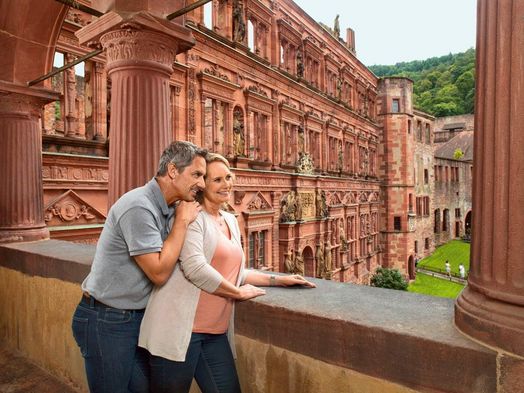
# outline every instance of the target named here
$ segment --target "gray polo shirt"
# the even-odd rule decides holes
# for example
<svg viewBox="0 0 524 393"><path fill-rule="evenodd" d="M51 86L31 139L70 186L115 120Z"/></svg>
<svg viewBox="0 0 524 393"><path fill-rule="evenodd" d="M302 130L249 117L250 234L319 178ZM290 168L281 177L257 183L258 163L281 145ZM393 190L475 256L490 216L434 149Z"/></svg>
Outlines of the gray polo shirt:
<svg viewBox="0 0 524 393"><path fill-rule="evenodd" d="M112 307L123 309L145 309L153 285L132 257L139 255L160 252L169 232L168 223L173 214L173 209L168 206L157 182L154 178L144 186L134 189L123 195L110 209L102 232L98 241L91 271L82 284L82 289L99 301Z"/></svg>

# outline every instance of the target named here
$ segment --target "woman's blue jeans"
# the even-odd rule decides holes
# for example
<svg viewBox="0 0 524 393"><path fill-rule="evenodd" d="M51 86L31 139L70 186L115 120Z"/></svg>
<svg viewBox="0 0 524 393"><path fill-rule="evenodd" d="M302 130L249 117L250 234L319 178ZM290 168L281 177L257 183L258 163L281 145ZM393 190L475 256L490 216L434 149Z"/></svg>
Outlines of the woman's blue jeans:
<svg viewBox="0 0 524 393"><path fill-rule="evenodd" d="M145 349L137 347L140 324L144 314L144 310L124 310L112 308L101 304L94 299L83 297L74 314L72 324L73 334L84 358L88 384L91 393L149 393L149 354Z"/></svg>
<svg viewBox="0 0 524 393"><path fill-rule="evenodd" d="M234 360L226 334L215 334L193 333L190 342L185 362L170 361L164 358L151 355L150 361L151 367L151 392L158 393L188 393L194 377L203 393L237 393L241 392Z"/></svg>

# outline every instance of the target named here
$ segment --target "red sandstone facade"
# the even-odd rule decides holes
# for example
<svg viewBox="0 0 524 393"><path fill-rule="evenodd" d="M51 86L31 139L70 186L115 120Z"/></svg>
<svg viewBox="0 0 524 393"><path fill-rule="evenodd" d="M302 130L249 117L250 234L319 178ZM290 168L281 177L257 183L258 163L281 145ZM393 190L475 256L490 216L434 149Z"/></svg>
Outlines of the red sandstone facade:
<svg viewBox="0 0 524 393"><path fill-rule="evenodd" d="M60 99L45 106L42 119L44 218L52 237L93 243L100 232L109 204L125 191L146 181L154 172L155 160L142 167L135 165L137 152L154 158L171 139L188 140L225 155L234 165L237 178L235 197L229 208L238 215L249 266L273 271L292 271L339 281L365 283L378 265L394 267L414 278L414 260L429 254L435 246L453 236L436 232L433 193L437 184L433 177L433 118L412 108L412 85L408 79L391 78L380 81L355 58L354 33L348 28L347 42L334 38L292 2L213 2L186 15L186 22L196 42L190 50L176 56L174 64L162 63L151 71L148 84L132 86L134 73L119 60L120 52L111 51L110 66L105 52L83 63L84 77L76 76L73 67L45 82L60 94ZM70 8L59 35L56 50L67 63L91 50L79 43L100 40L108 48L116 38L99 32L98 22L90 16ZM120 85L144 91L135 102L127 103L140 112L167 104L151 130L126 108L120 109ZM154 34L120 32L120 37L134 33L158 46ZM154 145L147 143L151 135L163 134ZM136 131L110 134L110 129L123 129ZM438 198L440 206L449 205L445 196ZM111 155L120 157L111 170ZM108 182L118 183L108 195ZM127 72L119 75L118 66Z"/></svg>
<svg viewBox="0 0 524 393"><path fill-rule="evenodd" d="M169 106L162 127L170 132L166 140L188 140L225 155L234 165L237 178L235 197L229 209L238 214L249 265L261 269L302 272L307 275L361 283L368 282L370 274L380 264L379 209L381 201L378 173L380 128L376 112L377 78L355 58L353 33L348 30L349 44L333 37L292 2L227 1L202 7L186 15L186 22L196 42L192 49L176 57L165 93ZM114 120L127 114L117 114L113 103L118 92L114 75L108 78L107 58L103 54L85 62L84 78L75 78L72 69L54 78L50 84L62 93L60 100L45 107L43 124L44 190L45 219L53 237L94 241L107 211L107 184L123 176L111 175L108 145L129 156L119 162L130 163L136 151L146 147L144 137L125 137L137 141L124 149L109 129L123 127ZM90 17L75 10L70 10L60 34L56 49L68 61L91 50L78 43L75 31L83 43L99 36ZM154 174L153 168L136 168L128 175L137 177L118 187L110 202L126 190L144 182ZM132 107L147 113L153 95Z"/></svg>
<svg viewBox="0 0 524 393"><path fill-rule="evenodd" d="M522 254L524 243L522 228L524 217L522 198L524 187L522 172L524 152L524 139L520 130L524 122L523 107L524 53L523 18L524 0L478 0L476 104L477 111L475 122L477 133L474 143L475 159L473 190L475 218L472 222L472 245L471 270L468 280L468 285L458 298L455 308L455 321L457 328L485 344L510 352L497 355L497 383L512 378L517 378L512 388L520 391L519 366L509 353L523 357L523 299L524 265L518 256ZM35 18L31 11L33 3L27 0L13 1L0 1L0 14L5 15L0 22L0 42L5 49L0 67L0 130L3 140L0 162L2 185L0 189L0 242L23 242L40 240L45 249L48 244L49 232L44 220L48 215L42 204L43 175L41 129L41 114L44 104L61 100L59 94L40 85L27 88L28 82L51 70L59 32L69 8L55 1L45 0L39 1L39 11L47 18ZM285 245L290 233L296 235L291 244L304 245L300 226L315 221L330 222L331 211L352 212L351 207L360 213L358 252L366 252L363 241L367 242L369 256L373 247L373 221L366 218L366 205L372 214L377 199L369 180L376 165L372 164L372 138L368 138L368 152L363 145L356 159L350 160L355 180L351 181L351 171L345 171L343 150L341 161L328 161L325 157L335 159L328 148L321 151L320 175L312 176L277 170L275 160L275 170L270 172L276 179L280 176L298 191L308 190L313 179L328 188L328 193L321 189L315 200L315 219L302 221L304 204L301 194L291 194L284 184L279 189L286 193L286 198L279 200L281 211L276 214L277 204L266 206L264 192L270 192L248 181L241 185L246 193L238 195L239 205L243 207L245 195L250 192L253 197L247 211L241 211L245 231L249 234L250 217L257 218L273 211L282 223L278 228L285 232L286 225L296 225L280 238ZM107 68L113 60L116 68L126 63L130 66L143 59L140 51L146 51L148 62L141 64L149 75L159 70L159 64L166 72L174 66L165 62L165 51L175 54L186 52L194 43L193 32L181 24L180 18L173 23L166 22L164 15L182 7L182 1L171 2L139 0L131 2L98 0L94 6L107 13L95 22L92 30L84 31L84 38L93 38L98 34L112 58L107 58ZM404 229L410 218L394 219L398 211L382 201L388 198L401 206L408 204L413 185L401 164L393 168L398 172L391 174L386 170L395 164L394 158L403 147L399 143L381 147L385 162L381 167L387 175L380 185L385 189L407 189L390 195L385 191L378 201L381 217L380 227L389 231L392 216L394 233L390 237L399 243L409 239L410 230ZM80 193L82 186L97 182L104 183L104 170L90 171L87 164L70 170L64 165L57 165L56 171L50 171L50 181L55 182L57 197L54 202L53 217L65 216L72 221L81 217L89 222L98 216L92 209L92 202L82 195L64 192L56 178L58 172L63 180L71 182ZM400 80L381 81L380 92L380 121L384 126L381 140L391 141L392 134L398 133L403 142L409 143L398 126L409 125L409 97L398 97L398 93L409 88L408 83ZM114 173L125 177L126 171L138 169L141 164L153 167L158 155L150 149L138 149L133 156L126 149L137 141L124 139L122 145L123 155L116 149L110 149L109 162L132 156L134 160L127 159L127 166L117 165ZM338 274L350 270L344 267L336 272L331 265L335 251L328 236L336 232L333 225L319 236L326 242L325 252L314 256L315 269L320 265L322 275ZM256 167L258 161L264 163L265 153L257 150L257 143L246 155L246 133L234 146L244 147L244 156L237 154L238 166L246 165L244 178L263 173ZM69 130L68 142L61 145L75 149L98 148L80 138L83 130L75 131L75 114L68 111L72 106L65 112L64 131ZM165 97L158 107L153 107L146 134L138 134L146 144L148 139L162 139L164 130L155 127L157 116L164 118L168 106ZM369 111L371 100L359 94L359 98L348 111L348 119L366 125L366 112L373 123L373 110ZM139 121L141 114L125 101L126 95L110 105L119 120L133 114L129 121ZM301 258L310 255L311 250L297 248L294 259L289 252L283 264L291 269L301 265ZM319 71L318 57L309 56L306 63L309 67L310 86L322 83L315 72ZM110 116L110 139L126 136L126 125ZM153 39L159 35L164 39L158 51L151 51L150 40L136 40L136 30L145 30L147 38ZM321 130L322 142L330 135L337 145L337 129L330 120ZM298 165L300 172L310 172L311 164L307 156ZM235 41L242 41L242 26L233 24ZM120 41L112 43L109 39L114 31L120 32ZM319 93L314 104L326 103L324 95ZM350 189L345 195L334 191L338 186ZM351 250L348 239L339 238L339 243ZM108 185L113 192L122 185L109 181ZM235 15L246 15L244 7L235 9ZM338 94L346 84L338 82L335 86ZM352 262L349 266L367 267L367 264ZM250 26L262 26L269 21L261 20L260 25L252 21ZM134 69L131 76L140 79L142 75ZM278 152L267 152L267 157L278 157ZM265 121L260 120L257 130L264 129ZM255 58L254 68L258 69L262 63ZM365 145L360 132L357 139L359 144ZM132 96L141 93L135 89L127 92ZM261 253L252 247L253 253L259 259ZM135 186L146 180L134 178ZM157 72L154 76L157 80L165 77ZM396 263L389 251L389 263ZM323 172L337 176L324 178ZM273 245L273 255L281 250ZM266 40L258 44L259 53ZM258 143L265 140L261 137L253 139ZM268 267L277 267L273 259ZM67 197L71 204L61 204ZM350 54L355 45L348 44ZM73 101L64 99L64 106ZM191 115L191 107L187 106L187 113ZM13 263L26 263L23 259ZM250 166L256 171L248 172ZM277 82L268 79L268 84ZM189 115L186 123L191 124ZM271 72L278 72L272 66ZM14 245L23 248L25 244ZM237 116L244 114L237 111ZM335 165L325 166L330 162Z"/></svg>

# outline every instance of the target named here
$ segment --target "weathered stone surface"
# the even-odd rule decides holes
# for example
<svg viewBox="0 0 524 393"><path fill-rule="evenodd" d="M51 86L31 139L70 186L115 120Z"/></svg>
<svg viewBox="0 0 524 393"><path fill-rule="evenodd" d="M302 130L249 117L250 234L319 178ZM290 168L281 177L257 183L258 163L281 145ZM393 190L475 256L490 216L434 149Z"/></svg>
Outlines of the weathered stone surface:
<svg viewBox="0 0 524 393"><path fill-rule="evenodd" d="M0 367L2 371L0 374L0 391L7 393L24 393L28 392L51 393L73 393L78 391L57 378L32 363L26 358L16 351L8 350L4 342L0 342Z"/></svg>

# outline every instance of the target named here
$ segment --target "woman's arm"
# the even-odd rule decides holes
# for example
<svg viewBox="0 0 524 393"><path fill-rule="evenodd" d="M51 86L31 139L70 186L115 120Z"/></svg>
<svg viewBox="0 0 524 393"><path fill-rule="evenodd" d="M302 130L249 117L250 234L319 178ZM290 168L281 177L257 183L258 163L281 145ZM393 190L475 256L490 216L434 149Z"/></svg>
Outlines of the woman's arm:
<svg viewBox="0 0 524 393"><path fill-rule="evenodd" d="M317 286L313 283L308 281L300 275L277 275L261 273L256 271L248 270L246 279L244 283L259 286L281 286L286 287L291 286L300 285L311 288L315 288Z"/></svg>
<svg viewBox="0 0 524 393"><path fill-rule="evenodd" d="M201 216L188 227L185 241L180 254L180 267L185 277L200 289L212 294L237 300L245 300L266 294L264 290L250 285L244 285L237 287L228 281L207 262L204 252L204 238L203 236L204 230Z"/></svg>

